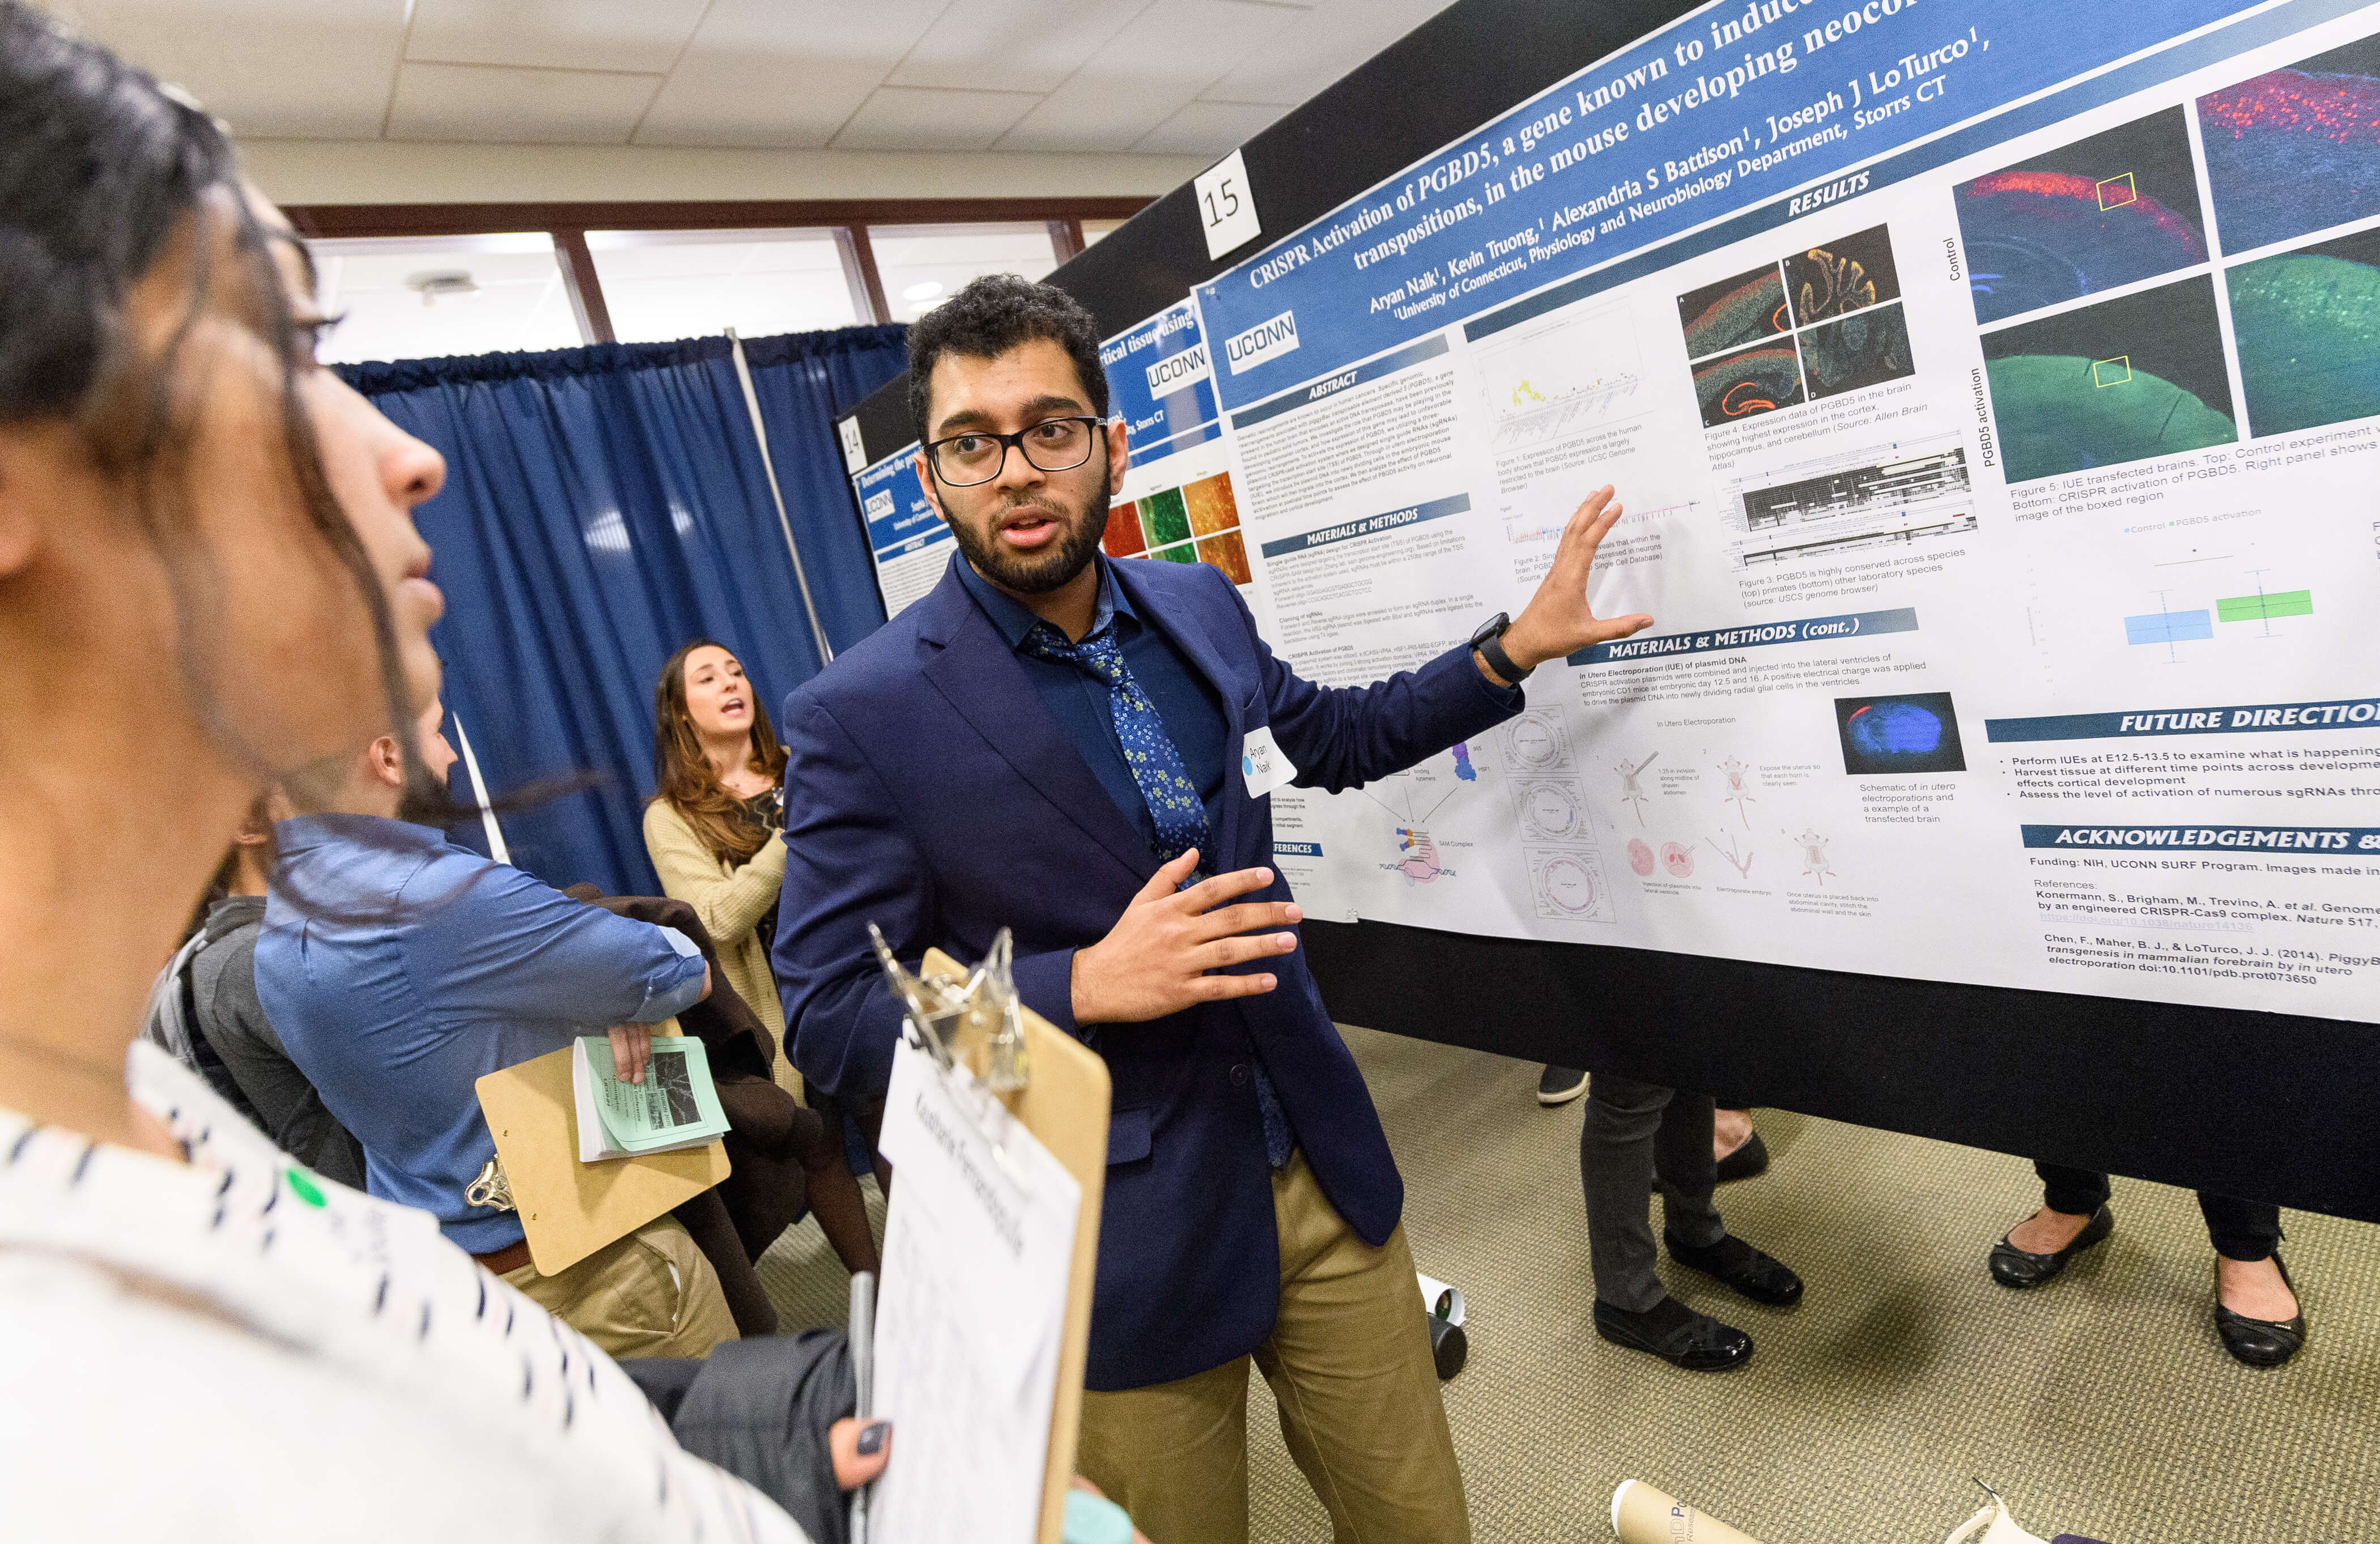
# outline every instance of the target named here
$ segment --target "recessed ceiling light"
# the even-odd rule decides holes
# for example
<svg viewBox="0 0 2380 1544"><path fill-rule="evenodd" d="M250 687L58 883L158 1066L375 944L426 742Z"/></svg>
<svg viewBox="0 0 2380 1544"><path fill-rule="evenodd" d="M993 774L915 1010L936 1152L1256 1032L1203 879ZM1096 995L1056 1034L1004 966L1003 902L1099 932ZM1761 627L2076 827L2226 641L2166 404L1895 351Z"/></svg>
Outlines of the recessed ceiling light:
<svg viewBox="0 0 2380 1544"><path fill-rule="evenodd" d="M942 295L945 286L939 281L927 280L908 286L903 292L903 298L912 301L922 301Z"/></svg>
<svg viewBox="0 0 2380 1544"><path fill-rule="evenodd" d="M425 307L431 307L441 298L451 299L475 298L482 292L470 274L464 270L443 270L419 273L407 276L405 285L420 295Z"/></svg>

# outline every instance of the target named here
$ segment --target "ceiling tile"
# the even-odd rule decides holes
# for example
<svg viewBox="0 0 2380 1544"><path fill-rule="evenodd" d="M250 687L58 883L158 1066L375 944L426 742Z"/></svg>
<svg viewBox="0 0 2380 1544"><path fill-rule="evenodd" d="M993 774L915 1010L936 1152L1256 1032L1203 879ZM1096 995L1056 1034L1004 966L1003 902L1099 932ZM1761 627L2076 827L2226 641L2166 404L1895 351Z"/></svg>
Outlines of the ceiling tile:
<svg viewBox="0 0 2380 1544"><path fill-rule="evenodd" d="M152 73L186 88L243 137L376 138L379 134L405 37L406 0L226 0L200 10L184 0L78 0L54 7L82 32Z"/></svg>
<svg viewBox="0 0 2380 1544"><path fill-rule="evenodd" d="M1188 103L1132 147L1135 152L1196 155L1218 158L1245 142L1290 110L1270 104L1195 102Z"/></svg>
<svg viewBox="0 0 2380 1544"><path fill-rule="evenodd" d="M1026 152L1112 152L1125 150L1164 122L1208 86L1306 13L1300 10L1232 0L1156 0L999 142L1002 150Z"/></svg>
<svg viewBox="0 0 2380 1544"><path fill-rule="evenodd" d="M825 146L945 8L946 0L871 0L861 6L844 0L716 0L636 135L636 143L659 145L817 148Z"/></svg>
<svg viewBox="0 0 2380 1544"><path fill-rule="evenodd" d="M1250 52L1232 70L1199 94L1208 101L1300 105L1448 6L1452 0L1321 0L1315 9L1284 29L1261 50Z"/></svg>
<svg viewBox="0 0 2380 1544"><path fill-rule="evenodd" d="M658 73L666 73L702 17L706 0L416 0L405 58L416 61Z"/></svg>
<svg viewBox="0 0 2380 1544"><path fill-rule="evenodd" d="M653 75L408 63L402 66L386 136L392 140L607 144L624 144L652 99L662 79Z"/></svg>
<svg viewBox="0 0 2380 1544"><path fill-rule="evenodd" d="M887 79L888 85L1047 92L1062 83L1146 7L1149 0L972 0L951 7L929 30Z"/></svg>
<svg viewBox="0 0 2380 1544"><path fill-rule="evenodd" d="M833 139L833 148L843 150L986 151L1043 98L1032 92L937 90L883 87L875 91Z"/></svg>

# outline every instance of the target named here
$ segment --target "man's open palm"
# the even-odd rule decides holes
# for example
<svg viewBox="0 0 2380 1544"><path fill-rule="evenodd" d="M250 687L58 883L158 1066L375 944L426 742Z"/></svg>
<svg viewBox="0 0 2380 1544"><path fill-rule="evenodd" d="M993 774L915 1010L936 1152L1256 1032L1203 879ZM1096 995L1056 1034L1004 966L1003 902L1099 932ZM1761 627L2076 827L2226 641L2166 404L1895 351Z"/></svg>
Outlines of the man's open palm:
<svg viewBox="0 0 2380 1544"><path fill-rule="evenodd" d="M1597 644L1625 638L1652 625L1653 617L1640 613L1605 620L1596 616L1587 600L1588 577L1600 543L1624 512L1609 485L1590 494L1568 520L1551 565L1528 605L1501 639L1506 652L1524 670Z"/></svg>

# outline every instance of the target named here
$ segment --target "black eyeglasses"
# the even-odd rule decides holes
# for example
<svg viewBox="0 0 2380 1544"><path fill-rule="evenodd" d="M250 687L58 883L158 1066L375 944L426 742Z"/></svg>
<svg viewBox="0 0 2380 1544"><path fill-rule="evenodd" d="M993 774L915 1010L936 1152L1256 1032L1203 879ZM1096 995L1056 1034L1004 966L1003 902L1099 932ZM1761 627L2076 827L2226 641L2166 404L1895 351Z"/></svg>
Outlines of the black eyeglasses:
<svg viewBox="0 0 2380 1544"><path fill-rule="evenodd" d="M1043 420L1011 435L974 431L930 443L925 448L930 468L941 482L954 487L978 485L1000 476L1009 447L1016 447L1030 466L1048 473L1073 469L1088 462L1102 419L1091 417L1062 417Z"/></svg>

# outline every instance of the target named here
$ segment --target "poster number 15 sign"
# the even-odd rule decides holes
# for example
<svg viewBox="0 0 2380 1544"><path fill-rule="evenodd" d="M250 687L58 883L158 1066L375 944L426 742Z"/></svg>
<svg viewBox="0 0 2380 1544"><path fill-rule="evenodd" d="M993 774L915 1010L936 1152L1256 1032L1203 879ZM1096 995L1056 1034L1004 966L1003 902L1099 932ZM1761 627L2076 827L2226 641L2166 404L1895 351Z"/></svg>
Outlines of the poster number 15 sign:
<svg viewBox="0 0 2380 1544"><path fill-rule="evenodd" d="M1241 151L1236 151L1195 179L1195 188L1209 260L1219 260L1262 233Z"/></svg>

